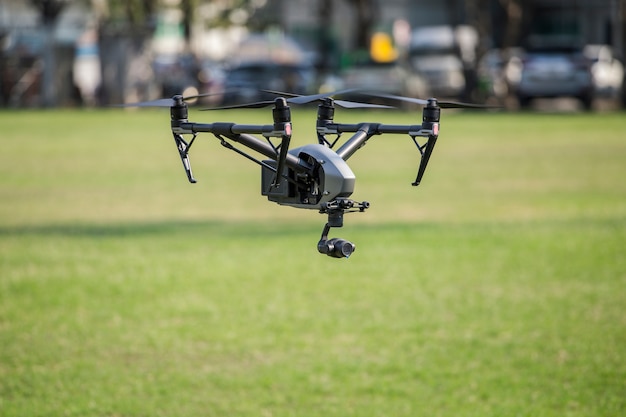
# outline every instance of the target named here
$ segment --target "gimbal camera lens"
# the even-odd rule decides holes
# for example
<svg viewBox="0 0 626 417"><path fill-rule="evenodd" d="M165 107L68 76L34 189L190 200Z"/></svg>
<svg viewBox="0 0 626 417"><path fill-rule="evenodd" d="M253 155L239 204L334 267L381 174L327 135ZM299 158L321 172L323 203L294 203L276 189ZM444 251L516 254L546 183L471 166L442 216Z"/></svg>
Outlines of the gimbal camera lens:
<svg viewBox="0 0 626 417"><path fill-rule="evenodd" d="M318 242L318 251L331 257L338 258L347 258L353 253L356 248L354 244L346 240L341 239L336 238Z"/></svg>

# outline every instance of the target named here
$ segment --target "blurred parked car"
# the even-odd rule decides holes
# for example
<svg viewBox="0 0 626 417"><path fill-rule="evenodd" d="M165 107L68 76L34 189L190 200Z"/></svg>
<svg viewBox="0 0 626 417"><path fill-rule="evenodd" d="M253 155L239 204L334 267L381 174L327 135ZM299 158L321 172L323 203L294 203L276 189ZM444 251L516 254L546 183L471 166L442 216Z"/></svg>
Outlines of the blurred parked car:
<svg viewBox="0 0 626 417"><path fill-rule="evenodd" d="M591 67L591 62L583 53L583 49L575 46L555 45L543 44L526 50L522 58L522 64L521 77L516 91L521 107L527 107L532 99L537 98L572 97L579 99L586 109L590 109L593 101L593 82Z"/></svg>
<svg viewBox="0 0 626 417"><path fill-rule="evenodd" d="M476 63L476 48L478 36L474 28L467 26L460 26L456 28L449 26L430 26L416 29L413 33L409 50L409 61L416 72L424 78L429 89L429 95L441 97L460 97L466 92L466 75L468 71L474 70Z"/></svg>
<svg viewBox="0 0 626 417"><path fill-rule="evenodd" d="M341 75L341 88L361 90L362 91L374 91L401 96L422 97L425 95L427 90L423 79L405 67L395 62L383 63L377 63L372 61L368 61L363 63L357 64L343 71ZM397 105L399 103L395 102L393 104Z"/></svg>
<svg viewBox="0 0 626 417"><path fill-rule="evenodd" d="M152 63L152 68L156 82L158 83L161 89L160 96L165 97L170 97L176 94L180 94L190 87L197 88L198 83L199 63L193 55L189 54L159 54L154 59Z"/></svg>
<svg viewBox="0 0 626 417"><path fill-rule="evenodd" d="M608 98L620 98L623 88L624 68L623 64L615 57L612 49L607 45L587 45L584 49L584 54L591 62L591 71L593 79L594 92L596 96Z"/></svg>
<svg viewBox="0 0 626 417"><path fill-rule="evenodd" d="M223 84L224 95L222 103L226 105L238 104L262 100L269 100L277 97L260 90L269 90L282 91L297 94L311 94L315 78L314 68L309 55L295 40L280 34L267 35L253 34L242 41L234 51L224 69Z"/></svg>
<svg viewBox="0 0 626 417"><path fill-rule="evenodd" d="M314 79L313 67L303 64L282 63L270 61L251 61L237 64L225 69L223 90L224 90L223 104L238 104L263 100L269 100L277 96L263 92L260 90L273 90L305 95L311 93Z"/></svg>

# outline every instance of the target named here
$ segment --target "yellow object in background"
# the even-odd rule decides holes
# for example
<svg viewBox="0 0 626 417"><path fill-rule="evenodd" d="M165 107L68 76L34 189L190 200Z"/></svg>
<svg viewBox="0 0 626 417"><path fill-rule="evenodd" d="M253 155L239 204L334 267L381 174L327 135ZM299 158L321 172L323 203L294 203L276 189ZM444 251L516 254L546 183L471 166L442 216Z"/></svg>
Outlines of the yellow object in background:
<svg viewBox="0 0 626 417"><path fill-rule="evenodd" d="M383 63L391 62L397 59L398 54L394 46L390 35L385 33L379 32L373 35L371 40L370 49L370 55L372 59L376 62Z"/></svg>

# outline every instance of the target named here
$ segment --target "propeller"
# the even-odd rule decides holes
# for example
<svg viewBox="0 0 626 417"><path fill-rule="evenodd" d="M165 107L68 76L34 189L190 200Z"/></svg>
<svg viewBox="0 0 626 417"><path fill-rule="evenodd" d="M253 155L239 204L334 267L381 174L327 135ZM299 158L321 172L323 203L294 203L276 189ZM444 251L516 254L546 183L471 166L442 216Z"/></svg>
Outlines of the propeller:
<svg viewBox="0 0 626 417"><path fill-rule="evenodd" d="M288 102L296 104L306 104L331 98L335 96L344 95L350 93L358 92L358 89L345 89L331 92L312 95L300 95L270 90L262 90L266 92L279 95L290 95L291 97ZM377 104L358 102L344 100L332 99L335 104L345 108L395 108L392 106Z"/></svg>
<svg viewBox="0 0 626 417"><path fill-rule="evenodd" d="M422 105L428 105L428 100L416 98L400 96L385 93L369 92L364 92L361 94L364 94L376 97L389 99L401 101ZM437 103L440 108L463 108L472 109L470 108L480 109L497 108L496 106L492 106L479 104L458 102L450 101L441 101L437 100Z"/></svg>
<svg viewBox="0 0 626 417"><path fill-rule="evenodd" d="M344 94L357 91L353 89L347 89L332 92L312 95L300 95L292 93L269 90L260 90L263 92L285 97L290 97L285 100L291 104L306 104L331 98L336 95ZM263 108L274 104L275 100L266 100L250 103L202 109L203 110L217 110L232 109L255 108ZM345 108L384 108L389 109L394 107L392 106L376 104L356 102L343 100L332 100L335 104Z"/></svg>
<svg viewBox="0 0 626 417"><path fill-rule="evenodd" d="M176 95L170 98L165 98L149 101L116 105L115 107L164 107L168 108L177 105L179 105L183 102L200 98L224 94L222 93L207 93L205 94L200 94L192 95L188 96Z"/></svg>
<svg viewBox="0 0 626 417"><path fill-rule="evenodd" d="M235 109L245 109L262 108L267 107L274 104L276 102L273 100L267 100L265 101L261 101L249 103L240 104L224 106L200 109L200 111L222 110Z"/></svg>

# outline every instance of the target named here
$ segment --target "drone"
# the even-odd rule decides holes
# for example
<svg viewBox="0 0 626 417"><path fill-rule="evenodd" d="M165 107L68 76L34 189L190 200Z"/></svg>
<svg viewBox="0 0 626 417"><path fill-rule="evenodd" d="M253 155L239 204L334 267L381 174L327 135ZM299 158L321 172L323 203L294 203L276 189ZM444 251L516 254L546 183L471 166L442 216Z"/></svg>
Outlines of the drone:
<svg viewBox="0 0 626 417"><path fill-rule="evenodd" d="M318 252L333 258L349 258L356 249L355 244L342 238L329 238L331 229L343 227L345 213L364 212L370 207L369 201L356 201L350 198L354 190L356 178L347 161L374 136L391 134L409 136L419 151L419 164L413 186L418 186L421 182L439 135L441 108L485 108L482 105L406 97L374 92L357 92L380 99L402 101L422 105L422 123L414 125L399 125L365 122L354 124L337 123L334 119L336 106L347 108L395 108L389 105L340 100L334 97L355 92L354 90L343 90L325 94L303 95L267 90L262 91L276 95L276 99L244 104L205 109L209 110L272 107L272 124L253 125L224 122L202 123L190 121L187 101L201 97L176 95L170 98L126 105L142 107L170 107L171 131L189 183L196 183L188 153L199 133L209 133L219 140L222 146L261 166L261 194L271 202L300 209L315 210L328 217L317 245ZM291 120L291 104L306 104L318 102L316 126L317 142L292 149L289 148L293 132ZM347 139L341 140L344 134L350 135Z"/></svg>

